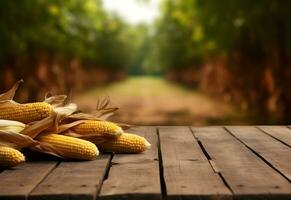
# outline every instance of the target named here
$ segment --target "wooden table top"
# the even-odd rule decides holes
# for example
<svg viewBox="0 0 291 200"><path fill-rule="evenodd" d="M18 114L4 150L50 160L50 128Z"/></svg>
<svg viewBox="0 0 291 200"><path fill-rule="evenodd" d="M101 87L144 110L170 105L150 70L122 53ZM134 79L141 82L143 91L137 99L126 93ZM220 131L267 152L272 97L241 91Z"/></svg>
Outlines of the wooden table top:
<svg viewBox="0 0 291 200"><path fill-rule="evenodd" d="M1 171L0 176L0 199L23 199L36 200L40 199L51 200L65 199L76 200L111 199L229 199L237 198L241 199L291 199L291 128L286 126L258 126L196 127L156 127L149 126L132 128L131 132L140 134L148 139L152 145L151 149L141 154L103 154L97 160L80 162L74 161L59 161L53 160L28 162L12 169Z"/></svg>

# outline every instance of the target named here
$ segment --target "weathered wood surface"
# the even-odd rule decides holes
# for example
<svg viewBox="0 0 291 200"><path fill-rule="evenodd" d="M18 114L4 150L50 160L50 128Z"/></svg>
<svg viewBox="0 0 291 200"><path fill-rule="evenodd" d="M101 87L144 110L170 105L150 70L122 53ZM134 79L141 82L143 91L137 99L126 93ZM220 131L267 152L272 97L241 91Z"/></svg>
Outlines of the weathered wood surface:
<svg viewBox="0 0 291 200"><path fill-rule="evenodd" d="M291 199L291 128L287 126L260 126L194 127L135 127L129 131L146 137L152 145L152 149L141 154L126 154L116 155L104 154L94 161L85 162L61 161L32 161L11 169L0 171L0 199L63 200L125 199L281 199Z"/></svg>
<svg viewBox="0 0 291 200"><path fill-rule="evenodd" d="M291 182L291 148L276 140L255 127L228 127L227 129L239 140L259 155L271 166L277 170ZM290 134L291 136L291 131Z"/></svg>
<svg viewBox="0 0 291 200"><path fill-rule="evenodd" d="M259 126L259 130L260 129L266 133L282 142L288 146L291 147L291 128L286 127L282 126Z"/></svg>
<svg viewBox="0 0 291 200"><path fill-rule="evenodd" d="M283 198L286 193L291 193L291 184L283 177L243 144L230 134L223 128L210 128L193 128L194 134L203 145L212 160L233 192L235 196L248 199L257 199L258 196L268 198Z"/></svg>
<svg viewBox="0 0 291 200"><path fill-rule="evenodd" d="M192 198L198 198L212 199L215 197L221 199L230 199L231 193L219 176L211 166L208 161L198 143L193 136L191 130L187 127L160 127L159 131L161 150L161 154L163 166L163 172L165 183L167 197L171 199Z"/></svg>
<svg viewBox="0 0 291 200"><path fill-rule="evenodd" d="M107 179L103 183L103 185L99 195L100 199L156 199L162 199L160 184L159 170L158 155L158 138L156 132L156 128L152 127L141 127L137 128L132 128L129 132L135 133L145 137L151 144L151 149L142 154L135 154L125 155L127 154L114 155L112 161L112 165Z"/></svg>
<svg viewBox="0 0 291 200"><path fill-rule="evenodd" d="M85 162L63 162L42 181L30 194L29 200L55 200L59 199L82 200L92 200L96 199L96 194L99 188L102 183L104 177L110 160L110 155L101 155L97 160Z"/></svg>
<svg viewBox="0 0 291 200"><path fill-rule="evenodd" d="M29 194L47 175L54 169L58 162L51 161L47 162L41 161L42 162L27 163L23 165L18 166L12 169L6 170L0 173L0 199L6 200L11 199L27 199Z"/></svg>

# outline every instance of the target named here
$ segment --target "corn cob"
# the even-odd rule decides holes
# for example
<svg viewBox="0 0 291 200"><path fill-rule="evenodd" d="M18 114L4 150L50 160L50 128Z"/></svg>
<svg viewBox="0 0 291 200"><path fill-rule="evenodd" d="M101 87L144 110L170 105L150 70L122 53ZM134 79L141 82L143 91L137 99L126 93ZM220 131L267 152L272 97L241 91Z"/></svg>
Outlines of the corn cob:
<svg viewBox="0 0 291 200"><path fill-rule="evenodd" d="M4 146L0 146L0 166L7 167L12 167L17 165L23 162L25 162L25 158L23 154L19 151L10 147Z"/></svg>
<svg viewBox="0 0 291 200"><path fill-rule="evenodd" d="M55 134L49 134L45 135L41 135L36 138L41 144L47 145L51 146L50 150L54 150L56 152L51 152L58 155L64 158L78 159L83 160L92 160L96 158L98 156L99 152L96 146L92 143L88 141L63 135Z"/></svg>
<svg viewBox="0 0 291 200"><path fill-rule="evenodd" d="M53 111L53 107L49 104L44 102L33 102L35 103L17 104L1 108L0 117L0 119L14 120L17 121L24 123L28 123L33 121L37 121L49 116Z"/></svg>
<svg viewBox="0 0 291 200"><path fill-rule="evenodd" d="M123 132L123 130L118 126L114 123L106 121L88 120L85 121L85 122L75 126L71 128L72 131L77 133L81 135L91 135L109 137L121 135Z"/></svg>
<svg viewBox="0 0 291 200"><path fill-rule="evenodd" d="M106 152L125 153L140 153L150 148L151 145L150 144L145 138L134 134L127 133L123 133L123 134L117 137L110 139L109 139L103 143L97 145L100 150L101 151Z"/></svg>

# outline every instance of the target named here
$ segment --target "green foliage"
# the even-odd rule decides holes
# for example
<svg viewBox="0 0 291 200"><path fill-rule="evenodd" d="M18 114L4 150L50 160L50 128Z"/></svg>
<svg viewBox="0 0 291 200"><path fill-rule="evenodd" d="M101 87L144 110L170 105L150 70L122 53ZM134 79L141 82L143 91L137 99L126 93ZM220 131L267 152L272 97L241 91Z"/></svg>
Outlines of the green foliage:
<svg viewBox="0 0 291 200"><path fill-rule="evenodd" d="M280 1L272 0L183 0L164 0L162 6L162 14L156 24L156 32L154 37L152 38L157 49L151 60L158 61L160 66L176 75L176 79L193 85L192 79L196 79L193 84L201 83L209 90L222 95L227 94L245 109L247 108L253 113L264 116L274 112L283 119L291 119L291 93L287 91L290 84L291 32L291 1L285 0ZM204 76L197 77L199 70Z"/></svg>
<svg viewBox="0 0 291 200"><path fill-rule="evenodd" d="M96 65L106 67L113 69L122 69L128 66L132 55L127 51L128 39L122 36L127 29L127 25L118 18L104 11L100 0L68 0L64 1L52 0L49 1L43 0L19 1L15 0L2 0L0 3L0 41L1 45L0 52L0 63L6 63L20 57L36 56L41 52L48 54L52 57L56 56L63 57L67 59L74 58L78 58L87 63L93 63Z"/></svg>
<svg viewBox="0 0 291 200"><path fill-rule="evenodd" d="M278 39L278 26L282 25L285 32L290 33L291 29L290 24L291 14L290 9L291 5L291 1L259 0L255 1L247 0L239 0L235 1L229 0L223 0L219 1L213 0L165 0L162 5L162 14L156 25L156 35L154 38L158 50L156 54L161 65L165 68L175 68L183 66L191 66L209 56L227 54L244 49L253 56L260 57L266 54L268 48L275 45ZM290 54L291 38L286 35L284 43L285 47Z"/></svg>

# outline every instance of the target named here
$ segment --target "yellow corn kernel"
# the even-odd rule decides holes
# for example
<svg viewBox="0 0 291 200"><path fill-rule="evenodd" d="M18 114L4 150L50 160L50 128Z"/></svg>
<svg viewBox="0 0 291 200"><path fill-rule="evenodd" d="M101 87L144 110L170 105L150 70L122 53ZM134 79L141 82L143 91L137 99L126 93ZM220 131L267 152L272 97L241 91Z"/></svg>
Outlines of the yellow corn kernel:
<svg viewBox="0 0 291 200"><path fill-rule="evenodd" d="M1 108L0 117L0 119L12 120L17 121L24 123L27 123L40 120L49 116L53 112L53 108L50 104L43 102L33 102L35 103L30 103L13 105Z"/></svg>
<svg viewBox="0 0 291 200"><path fill-rule="evenodd" d="M140 153L150 148L151 144L143 137L133 134L127 133L123 133L123 134L117 137L109 139L103 143L101 143L97 145L100 150L101 151L106 152L125 153Z"/></svg>
<svg viewBox="0 0 291 200"><path fill-rule="evenodd" d="M106 121L88 120L85 121L85 122L71 128L72 131L77 133L81 135L92 135L108 137L117 136L122 134L123 132L123 130L118 126L114 123Z"/></svg>
<svg viewBox="0 0 291 200"><path fill-rule="evenodd" d="M99 152L95 144L92 143L88 141L63 135L55 134L48 134L46 135L41 135L36 138L41 144L46 144L52 147L53 148L49 150L55 151L51 153L53 153L59 155L64 158L78 159L83 160L92 160L96 158L98 156Z"/></svg>
<svg viewBox="0 0 291 200"><path fill-rule="evenodd" d="M0 146L0 166L3 167L12 167L24 162L25 162L25 158L23 154L19 151L10 147L4 146Z"/></svg>

